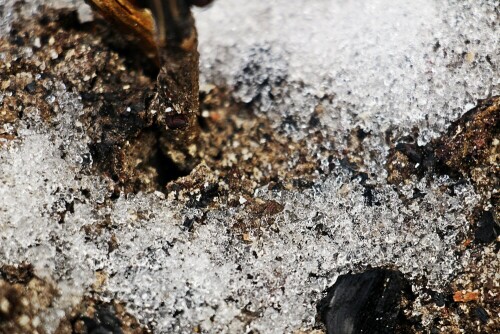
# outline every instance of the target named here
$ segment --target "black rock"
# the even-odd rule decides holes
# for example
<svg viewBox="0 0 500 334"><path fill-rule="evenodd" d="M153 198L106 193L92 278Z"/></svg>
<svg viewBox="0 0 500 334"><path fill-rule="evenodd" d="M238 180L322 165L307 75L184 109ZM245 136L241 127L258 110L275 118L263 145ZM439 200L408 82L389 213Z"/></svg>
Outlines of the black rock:
<svg viewBox="0 0 500 334"><path fill-rule="evenodd" d="M193 230L193 225L194 227L195 220L191 218L188 218L186 217L183 223L183 226L186 230L191 231Z"/></svg>
<svg viewBox="0 0 500 334"><path fill-rule="evenodd" d="M327 290L327 295L318 305L318 310L329 334L386 333L402 332L402 319L404 319L400 314L403 297L411 297L411 287L400 272L391 270L377 268L358 274L349 274L340 276L334 285Z"/></svg>
<svg viewBox="0 0 500 334"><path fill-rule="evenodd" d="M36 90L36 84L34 81L28 84L24 87L24 90L31 94L35 92Z"/></svg>
<svg viewBox="0 0 500 334"><path fill-rule="evenodd" d="M100 305L96 307L96 312L93 318L85 317L81 317L85 325L86 329L86 333L91 334L123 334L120 320L116 317L115 312L113 306L109 305Z"/></svg>
<svg viewBox="0 0 500 334"><path fill-rule="evenodd" d="M479 306L474 309L474 313L479 320L484 324L485 324L488 322L489 318L489 316L485 309Z"/></svg>
<svg viewBox="0 0 500 334"><path fill-rule="evenodd" d="M489 243L494 241L497 237L500 231L500 227L496 223L493 216L492 212L488 211L484 211L477 223L477 228L475 232L475 241L482 243Z"/></svg>
<svg viewBox="0 0 500 334"><path fill-rule="evenodd" d="M441 293L433 291L430 292L431 296L431 297L434 302L436 306L441 307L450 305L453 301L453 299L451 295L445 293Z"/></svg>

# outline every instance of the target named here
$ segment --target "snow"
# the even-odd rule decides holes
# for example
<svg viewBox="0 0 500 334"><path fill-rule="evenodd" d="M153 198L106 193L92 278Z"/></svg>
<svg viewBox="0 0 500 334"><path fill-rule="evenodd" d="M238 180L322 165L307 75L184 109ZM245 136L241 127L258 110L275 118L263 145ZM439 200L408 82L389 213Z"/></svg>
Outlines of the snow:
<svg viewBox="0 0 500 334"><path fill-rule="evenodd" d="M190 233L181 227L185 216L196 216L199 212L153 194L122 195L118 200L109 203L108 181L91 174L81 158L88 153L88 138L77 129L82 108L78 95L68 91L60 81L53 97L62 109L53 127L37 123L37 119L24 120L19 131L22 140L0 150L0 258L6 263L33 262L37 273L56 282L62 294L43 322L49 332L54 332L57 321L95 281L95 270L104 270L108 278L103 288L105 297L120 299L141 322L152 325L157 333L187 332L199 325L203 332L244 332L281 333L311 328L315 323L316 303L324 289L333 283L339 274L372 266L389 266L400 269L409 279L425 276L436 289L458 272L468 254L456 255L456 239L468 231L468 216L478 200L470 184L455 185L453 195L448 189L455 182L445 176L424 178L398 190L385 182L384 160L389 149L384 140L386 130L402 136L417 127L421 144L442 133L448 125L480 99L500 93L498 70L500 58L497 1L414 0L410 1L315 1L297 0L255 1L219 0L209 9L195 11L200 39L202 82L236 86L235 98L255 104L256 111L269 118L278 131L293 139L309 137L308 120L319 103L326 109L320 117L323 132L340 139L329 147L338 152L349 148L345 138L358 126L371 134L364 143L364 166L377 183L374 200L380 204L371 206L365 201L363 185L338 163L331 174L308 190L272 191L263 186L258 192L259 198L276 200L286 207L271 226L264 226L246 242L231 229L237 218L246 217L243 207L224 207L208 212L206 222ZM120 247L109 252L110 229L89 240L81 229L108 221ZM5 32L14 18L12 0L0 0L2 15L0 31ZM66 212L64 224L59 224L58 208L74 202L74 213ZM28 16L44 1L32 1L24 5ZM80 1L55 2L59 6L84 6ZM59 148L63 144L71 159L61 159ZM283 121L287 116L297 120L293 128ZM80 189L89 189L90 198L80 197ZM411 201L416 188L425 196Z"/></svg>

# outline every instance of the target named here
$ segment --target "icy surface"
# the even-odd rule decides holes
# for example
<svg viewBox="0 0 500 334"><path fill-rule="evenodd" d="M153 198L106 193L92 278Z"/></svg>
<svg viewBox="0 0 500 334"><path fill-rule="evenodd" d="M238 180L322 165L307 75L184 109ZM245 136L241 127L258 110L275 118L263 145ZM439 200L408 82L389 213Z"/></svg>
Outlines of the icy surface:
<svg viewBox="0 0 500 334"><path fill-rule="evenodd" d="M107 296L120 299L144 323L152 324L158 333L185 332L198 325L206 332L242 332L255 329L263 333L279 333L310 328L314 323L316 301L340 273L380 265L394 266L410 278L424 275L435 288L458 271L467 254L459 259L455 253L457 235L469 229L466 218L478 200L470 185L456 185L452 194L443 187L454 183L445 177L421 180L403 190L403 198L383 180L383 160L388 149L383 138L387 129L403 134L418 126L422 144L443 131L450 122L475 104L477 99L500 93L498 78L499 53L497 1L301 1L297 0L255 1L219 0L211 9L197 12L203 81L224 83L237 88L235 95L244 102L252 102L291 138L307 137L309 116L318 104L323 104L322 131L343 138L357 125L372 133L364 149L377 153L364 162L369 170L380 172L375 199L378 205L368 206L363 196L364 188L339 165L332 174L309 190L272 192L263 187L256 195L283 203L286 207L272 227L263 228L246 243L230 229L243 207L210 211L205 223L190 233L181 228L184 216L198 214L154 194L124 195L111 204L102 205L108 193L106 181L90 174L85 162L87 137L78 130L77 117L82 111L78 96L67 91L62 83L54 83L54 98L61 107L56 129L38 125L36 119L25 120L19 133L22 141L0 150L0 258L9 263L32 262L39 274L56 281L62 293L46 322L48 330L55 330L53 319L63 316L57 309L66 310L94 281L95 270L104 269L109 277L104 289ZM108 249L109 231L92 240L85 239L82 227L109 220L120 246L110 253ZM0 8L4 11L0 27L5 33L12 18L12 0L0 0ZM64 224L59 224L58 208L74 202L74 213L66 212ZM74 198L81 189L89 190L90 198ZM408 204L417 188L425 196ZM38 8L34 2L25 5L27 14ZM81 5L75 1L54 2L58 5ZM60 158L61 144L71 159ZM292 116L295 126L282 120Z"/></svg>
<svg viewBox="0 0 500 334"><path fill-rule="evenodd" d="M260 103L262 112L269 112L278 126L283 120L283 115L293 115L299 121L299 129L293 129L292 135L302 136L308 133L300 130L307 122L320 96L334 95L333 103L327 105L327 113L323 120L327 125L327 131L341 133L357 126L380 133L393 126L403 132L415 126L422 128L422 142L426 142L441 131L444 125L472 107L476 100L500 93L500 84L498 76L499 56L498 1L436 1L432 0L398 1L379 0L367 1L253 1L244 5L238 0L217 1L213 8L199 15L198 22L203 73L208 80L222 79L239 87L238 96L245 102L256 100ZM280 87L278 79L286 77L286 85ZM246 74L249 64L254 65L254 70ZM264 81L264 91L257 86ZM266 92L270 92L275 96L272 100Z"/></svg>

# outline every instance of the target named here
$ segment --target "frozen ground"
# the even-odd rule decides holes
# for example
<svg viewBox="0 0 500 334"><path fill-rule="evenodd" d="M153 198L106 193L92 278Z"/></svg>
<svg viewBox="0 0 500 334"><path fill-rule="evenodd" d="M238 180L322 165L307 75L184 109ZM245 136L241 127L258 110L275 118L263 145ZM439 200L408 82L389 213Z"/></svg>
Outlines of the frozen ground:
<svg viewBox="0 0 500 334"><path fill-rule="evenodd" d="M192 233L181 228L185 216L197 216L199 212L167 200L159 193L122 196L115 201L102 205L109 192L108 181L92 175L82 164L89 138L79 129L77 118L83 111L78 95L67 91L61 82L53 97L61 107L56 130L32 119L23 121L18 131L22 140L0 150L0 258L3 263L31 262L39 275L55 281L62 293L46 316L45 326L51 333L68 308L94 283L97 269L107 273L104 296L121 300L141 322L153 325L156 333L187 332L198 324L203 332L242 332L281 333L313 328L317 301L340 273L372 266L398 267L410 280L425 277L436 290L454 276L469 259L468 251L456 256L457 242L469 230L468 216L479 200L470 184L455 185L453 195L447 190L454 181L444 177L427 177L397 191L387 183L384 162L389 147L385 140L387 130L396 138L418 128L421 144L442 133L450 122L475 105L476 100L500 93L498 70L500 57L497 1L341 1L257 1L219 0L209 9L196 12L200 38L202 83L222 83L235 88L234 95L243 102L254 102L258 112L266 115L277 129L292 139L307 138L310 130L308 123L315 108L322 104L321 131L338 138L338 142L322 144L333 151L349 150L348 134L359 127L369 134L363 145L363 166L376 186L375 200L379 205L368 206L363 195L365 189L337 161L334 170L308 190L272 191L263 186L253 196L275 200L285 206L271 228L265 227L245 241L230 228L244 212L244 203L237 208L224 207L208 212L206 221ZM83 227L108 220L121 247L108 252L109 230L90 242L82 232ZM8 30L12 0L0 0L2 34ZM65 224L57 224L57 207L73 202L74 213L66 212ZM71 159L61 159L58 149L63 144ZM78 198L80 189L88 189L89 199ZM37 10L36 3L28 3L26 13ZM425 196L412 201L416 188ZM63 5L84 6L75 0Z"/></svg>

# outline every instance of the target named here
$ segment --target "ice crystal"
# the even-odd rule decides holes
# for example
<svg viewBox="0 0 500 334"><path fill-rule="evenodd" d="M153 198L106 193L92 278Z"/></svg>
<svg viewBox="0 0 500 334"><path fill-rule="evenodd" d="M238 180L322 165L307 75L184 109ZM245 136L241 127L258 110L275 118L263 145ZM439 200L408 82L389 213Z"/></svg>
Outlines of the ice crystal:
<svg viewBox="0 0 500 334"><path fill-rule="evenodd" d="M245 241L231 227L245 211L246 199L236 208L222 207L208 213L204 224L189 233L182 226L185 217L200 214L155 194L122 195L114 202L106 201L110 194L106 180L89 173L92 162L86 135L82 132L77 118L83 113L79 95L67 90L62 82L53 82L53 94L45 98L60 108L51 126L40 122L35 115L22 121L18 131L22 140L0 149L0 257L3 263L33 262L37 274L55 281L62 294L45 317L46 330L53 332L59 319L93 283L96 270L104 270L109 278L103 288L105 296L126 302L127 308L143 323L152 325L157 333L188 332L198 325L203 332L244 332L253 329L263 333L281 333L310 328L315 324L315 304L339 274L372 266L398 267L409 279L424 276L436 287L458 271L463 261L456 252L457 237L467 231L469 224L466 218L478 200L470 184L455 184L450 178L428 176L399 191L384 182L384 160L388 149L384 134L390 130L402 136L417 127L421 144L443 132L449 124L481 98L500 93L498 80L499 42L497 1L392 1L384 0L362 1L254 1L220 0L211 9L196 12L200 41L202 81L230 86L236 99L252 105L256 112L265 115L291 139L308 138L310 116L319 104L326 110L320 115L321 131L342 139L358 126L371 134L364 145L366 169L376 173L377 186L367 202L365 186L338 162L329 175L309 189L288 191L259 189L255 196L284 204L284 209L273 224L256 229ZM18 12L13 1L0 0L0 31L6 34L13 19L35 13L44 1L26 2ZM113 227L88 240L82 230L105 221ZM76 1L57 1L51 6L84 6ZM340 152L348 147L348 142L340 140L331 149ZM120 247L111 250L108 242L112 232ZM79 10L89 20L87 7ZM30 57L30 52L24 50L21 57Z"/></svg>

